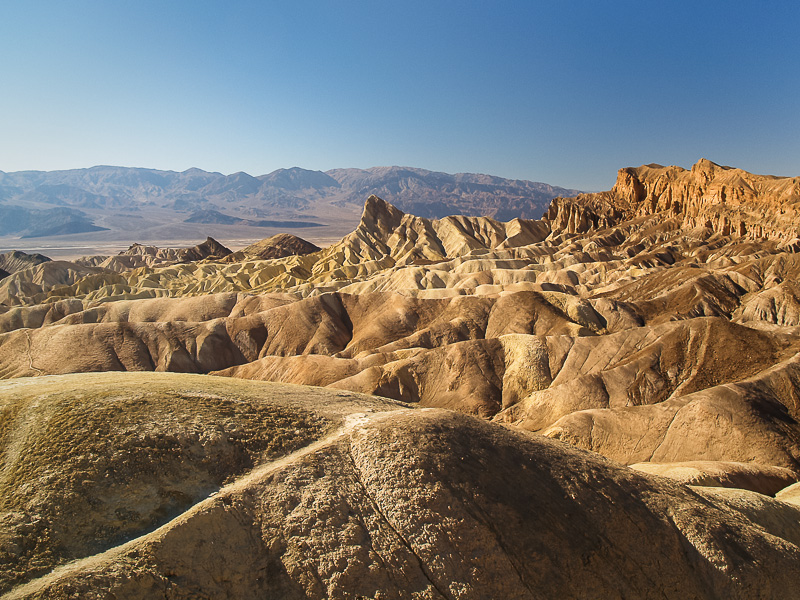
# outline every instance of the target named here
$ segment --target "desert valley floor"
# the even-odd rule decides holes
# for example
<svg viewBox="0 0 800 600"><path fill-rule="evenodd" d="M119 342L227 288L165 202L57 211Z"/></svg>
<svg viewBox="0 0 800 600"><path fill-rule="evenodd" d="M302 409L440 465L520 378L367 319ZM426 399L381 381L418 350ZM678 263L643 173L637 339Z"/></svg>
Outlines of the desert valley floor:
<svg viewBox="0 0 800 600"><path fill-rule="evenodd" d="M233 253L212 239L192 248L168 249L137 245L118 255L59 261L17 252L0 255L0 594L12 598L800 598L800 204L800 179L762 176L700 160L691 170L653 165L622 169L612 191L555 199L541 220L414 216L370 195L356 230L323 249L291 235L278 235Z"/></svg>

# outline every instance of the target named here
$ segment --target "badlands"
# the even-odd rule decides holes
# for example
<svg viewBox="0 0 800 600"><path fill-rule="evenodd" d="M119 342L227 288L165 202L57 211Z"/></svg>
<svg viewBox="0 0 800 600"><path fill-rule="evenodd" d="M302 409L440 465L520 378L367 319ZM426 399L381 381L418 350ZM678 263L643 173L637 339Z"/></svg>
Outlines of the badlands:
<svg viewBox="0 0 800 600"><path fill-rule="evenodd" d="M555 199L541 220L451 216L433 220L409 215L374 195L367 198L358 228L323 250L287 233L233 252L213 240L179 250L136 245L119 255L64 262L17 252L0 256L0 593L16 598L800 598L800 178L762 176L701 160L689 170L655 165L621 169L612 191Z"/></svg>

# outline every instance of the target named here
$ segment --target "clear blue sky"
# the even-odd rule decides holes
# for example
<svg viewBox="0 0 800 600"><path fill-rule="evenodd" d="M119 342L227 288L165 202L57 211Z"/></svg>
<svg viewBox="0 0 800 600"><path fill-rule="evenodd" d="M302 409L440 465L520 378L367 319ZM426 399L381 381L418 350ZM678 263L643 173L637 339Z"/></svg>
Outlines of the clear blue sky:
<svg viewBox="0 0 800 600"><path fill-rule="evenodd" d="M244 171L256 175L291 166L319 169L400 164L450 172L481 172L584 189L609 189L619 167L654 162L689 166L701 157L760 173L800 176L800 4L796 2L651 2L646 0L613 2L345 1L220 2L184 1L40 1L0 3L0 171L77 168L103 164L183 170L192 166L225 173Z"/></svg>

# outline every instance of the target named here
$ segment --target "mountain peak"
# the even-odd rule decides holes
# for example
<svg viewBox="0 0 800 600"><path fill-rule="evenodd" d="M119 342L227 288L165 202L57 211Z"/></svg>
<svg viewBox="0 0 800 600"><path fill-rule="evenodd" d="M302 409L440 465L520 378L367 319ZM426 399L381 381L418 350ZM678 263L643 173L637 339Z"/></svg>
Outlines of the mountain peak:
<svg viewBox="0 0 800 600"><path fill-rule="evenodd" d="M708 179L713 178L717 172L721 170L723 171L730 170L730 167L724 167L705 158L702 158L690 168L693 175Z"/></svg>
<svg viewBox="0 0 800 600"><path fill-rule="evenodd" d="M405 213L386 201L375 195L370 195L365 202L360 224L359 228L365 228L372 232L389 232L395 229L400 223Z"/></svg>
<svg viewBox="0 0 800 600"><path fill-rule="evenodd" d="M206 241L192 248L188 249L188 253L190 256L197 255L203 258L212 258L223 257L233 252L213 238L208 235ZM191 257L191 260L197 260L199 259Z"/></svg>
<svg viewBox="0 0 800 600"><path fill-rule="evenodd" d="M274 171L266 175L260 176L258 179L280 189L291 190L335 188L340 187L340 183L327 174L320 171L309 170L298 167L292 167L287 169L283 168Z"/></svg>

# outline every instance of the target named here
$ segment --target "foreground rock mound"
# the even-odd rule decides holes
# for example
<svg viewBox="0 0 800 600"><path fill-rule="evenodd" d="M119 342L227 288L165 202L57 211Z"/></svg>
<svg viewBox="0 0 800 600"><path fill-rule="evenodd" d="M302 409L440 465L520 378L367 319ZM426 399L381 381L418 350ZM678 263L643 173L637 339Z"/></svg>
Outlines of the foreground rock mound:
<svg viewBox="0 0 800 600"><path fill-rule="evenodd" d="M281 385L272 386L172 374L104 374L30 380L0 385L0 409L4 418L0 443L0 590L48 572L57 564L96 553L153 530L258 465L307 446L337 427L352 407L393 409L388 401Z"/></svg>
<svg viewBox="0 0 800 600"><path fill-rule="evenodd" d="M67 565L14 590L8 598L51 598L90 594L98 590L124 598L179 597L257 598L444 597L642 597L751 598L796 597L796 582L800 576L800 509L765 498L759 518L745 513L731 498L699 495L667 479L653 478L539 436L512 432L472 418L444 411L414 411L350 397L320 414L338 425L318 441L282 459L264 463L158 529L92 557ZM273 400L257 403L280 421L281 411L298 409L279 397L288 389L271 387L264 390ZM121 495L138 488L127 472L112 472ZM303 411L321 409L331 401L310 390ZM213 412L197 414L194 427L215 429ZM91 445L80 441L72 452L85 461L91 456ZM116 393L113 377L123 384L129 376L100 375L94 382L104 381ZM775 524L778 517L795 525L781 529Z"/></svg>

